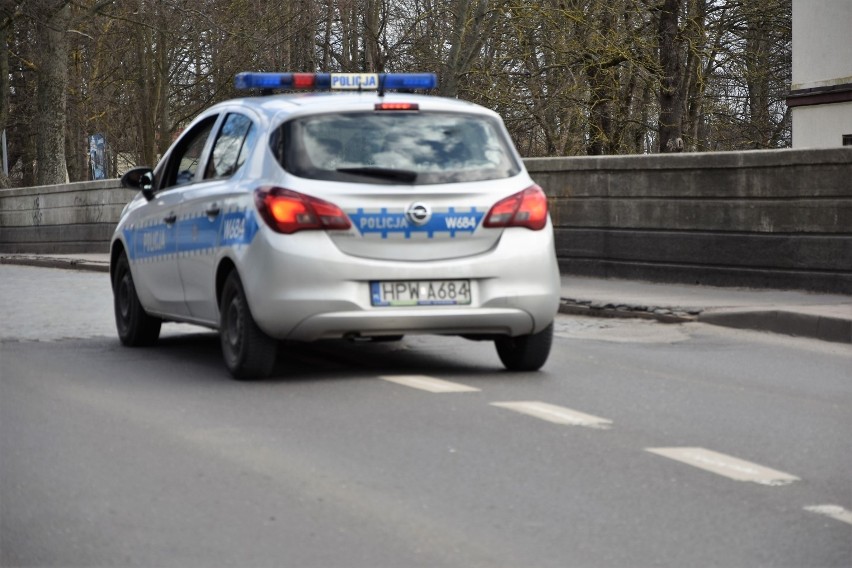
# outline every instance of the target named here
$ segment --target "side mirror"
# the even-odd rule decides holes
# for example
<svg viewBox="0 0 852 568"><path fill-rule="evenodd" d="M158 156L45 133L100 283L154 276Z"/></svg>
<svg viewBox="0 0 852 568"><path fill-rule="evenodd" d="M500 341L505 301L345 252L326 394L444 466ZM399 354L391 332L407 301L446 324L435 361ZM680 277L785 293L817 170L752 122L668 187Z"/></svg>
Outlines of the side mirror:
<svg viewBox="0 0 852 568"><path fill-rule="evenodd" d="M144 166L133 168L124 174L121 179L121 186L127 188L141 190L145 198L150 201L153 197L153 180L154 182L153 170L149 167Z"/></svg>

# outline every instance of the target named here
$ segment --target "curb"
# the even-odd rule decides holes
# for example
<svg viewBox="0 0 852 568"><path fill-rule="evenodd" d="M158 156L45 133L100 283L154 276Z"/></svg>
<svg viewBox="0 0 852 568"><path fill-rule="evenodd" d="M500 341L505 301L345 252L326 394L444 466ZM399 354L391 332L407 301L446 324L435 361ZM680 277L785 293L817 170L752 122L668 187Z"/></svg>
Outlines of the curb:
<svg viewBox="0 0 852 568"><path fill-rule="evenodd" d="M562 298L559 307L559 312L563 314L610 318L629 318L654 320L664 323L683 323L695 321L703 310L695 308L683 308L679 307L669 308L651 306L605 303L567 298Z"/></svg>
<svg viewBox="0 0 852 568"><path fill-rule="evenodd" d="M708 310L643 306L606 304L587 301L563 298L560 304L559 313L592 317L650 319L665 323L684 323L696 321L712 325L810 338L830 342L852 344L852 320L847 319L780 309L732 308L728 309Z"/></svg>
<svg viewBox="0 0 852 568"><path fill-rule="evenodd" d="M76 270L80 270L109 273L109 264L104 262L83 260L83 259L30 256L23 256L16 255L12 256L0 256L0 265L15 265Z"/></svg>
<svg viewBox="0 0 852 568"><path fill-rule="evenodd" d="M699 315L698 321L703 323L734 328L755 330L816 339L829 342L852 344L852 320L789 310L777 309L757 310L744 308L713 311L706 311Z"/></svg>

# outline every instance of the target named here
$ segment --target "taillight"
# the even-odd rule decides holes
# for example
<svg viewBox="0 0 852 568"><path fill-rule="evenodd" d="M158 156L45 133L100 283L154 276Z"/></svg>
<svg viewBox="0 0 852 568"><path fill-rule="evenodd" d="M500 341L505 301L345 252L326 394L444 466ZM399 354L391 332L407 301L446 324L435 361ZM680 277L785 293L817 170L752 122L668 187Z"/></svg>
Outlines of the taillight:
<svg viewBox="0 0 852 568"><path fill-rule="evenodd" d="M259 212L268 225L275 231L286 234L290 234L304 230L348 230L351 226L351 222L343 211L337 206L321 199L309 196L290 190L277 187L261 187L255 191L255 201Z"/></svg>
<svg viewBox="0 0 852 568"><path fill-rule="evenodd" d="M524 227L534 230L541 230L546 226L548 213L547 199L542 189L536 184L526 189L503 199L493 206L486 217L483 226L490 228L513 227Z"/></svg>

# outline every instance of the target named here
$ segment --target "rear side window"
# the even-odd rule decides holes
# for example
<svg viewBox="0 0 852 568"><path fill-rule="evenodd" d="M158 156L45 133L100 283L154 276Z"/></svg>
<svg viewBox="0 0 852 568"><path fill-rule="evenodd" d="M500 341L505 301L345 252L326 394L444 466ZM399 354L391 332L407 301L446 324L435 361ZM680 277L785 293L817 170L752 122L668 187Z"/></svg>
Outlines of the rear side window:
<svg viewBox="0 0 852 568"><path fill-rule="evenodd" d="M217 136L205 174L205 179L226 178L234 174L245 162L248 152L253 145L255 134L255 129L251 120L242 114L230 113L226 118Z"/></svg>
<svg viewBox="0 0 852 568"><path fill-rule="evenodd" d="M218 116L214 115L208 117L196 125L182 137L172 150L165 168L163 180L160 189L186 184L195 180L204 148Z"/></svg>
<svg viewBox="0 0 852 568"><path fill-rule="evenodd" d="M498 122L488 117L455 113L359 112L318 115L296 118L281 125L271 137L272 149L282 167L294 175L314 179L368 183L407 183L416 185L499 179L517 175L521 170Z"/></svg>

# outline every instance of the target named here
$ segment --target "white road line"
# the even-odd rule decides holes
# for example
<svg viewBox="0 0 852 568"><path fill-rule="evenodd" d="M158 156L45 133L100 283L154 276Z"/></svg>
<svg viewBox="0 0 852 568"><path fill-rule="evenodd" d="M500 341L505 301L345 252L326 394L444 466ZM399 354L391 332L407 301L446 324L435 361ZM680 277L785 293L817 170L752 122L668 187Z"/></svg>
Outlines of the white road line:
<svg viewBox="0 0 852 568"><path fill-rule="evenodd" d="M841 506L828 504L828 505L809 506L804 508L806 511L827 516L834 519L848 524L852 524L852 511L847 510Z"/></svg>
<svg viewBox="0 0 852 568"><path fill-rule="evenodd" d="M511 410L557 424L586 427L600 429L609 429L613 421L566 408L538 401L518 401L516 402L494 402L490 405Z"/></svg>
<svg viewBox="0 0 852 568"><path fill-rule="evenodd" d="M480 391L480 389L431 377L418 375L398 375L396 376L380 376L379 378L386 381L434 393L449 393L476 392Z"/></svg>
<svg viewBox="0 0 852 568"><path fill-rule="evenodd" d="M798 477L730 456L702 448L696 447L683 447L679 448L646 448L646 451L739 481L747 481L769 486L781 486L797 481Z"/></svg>

